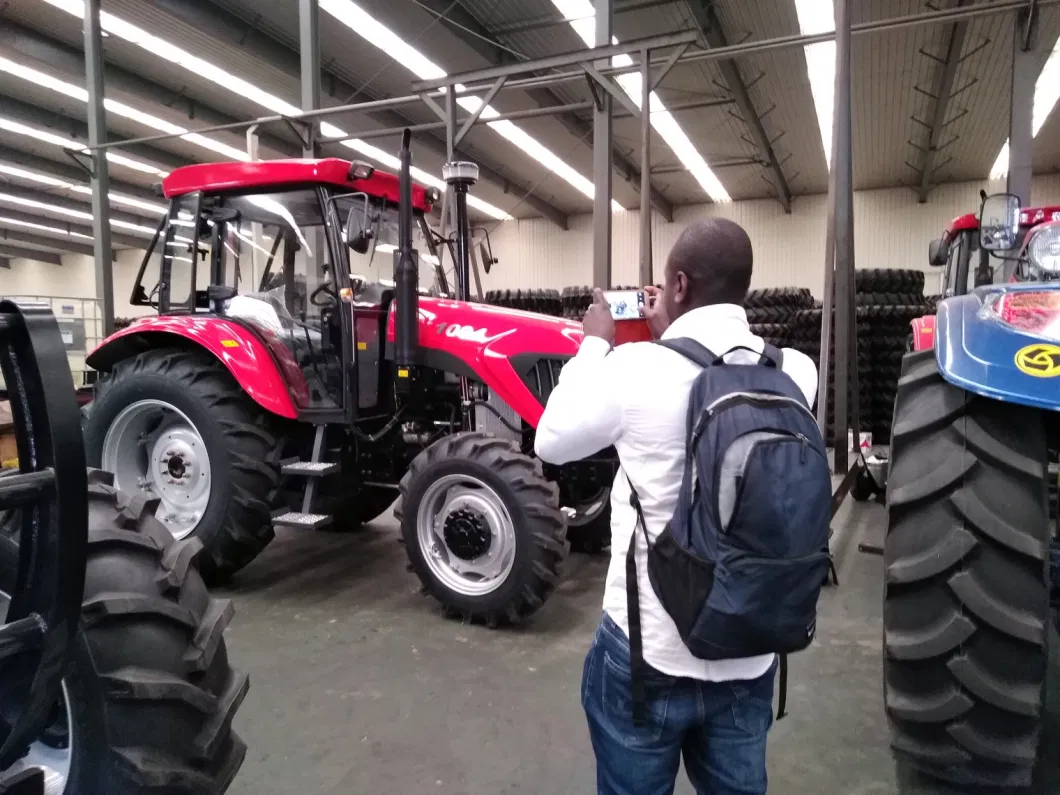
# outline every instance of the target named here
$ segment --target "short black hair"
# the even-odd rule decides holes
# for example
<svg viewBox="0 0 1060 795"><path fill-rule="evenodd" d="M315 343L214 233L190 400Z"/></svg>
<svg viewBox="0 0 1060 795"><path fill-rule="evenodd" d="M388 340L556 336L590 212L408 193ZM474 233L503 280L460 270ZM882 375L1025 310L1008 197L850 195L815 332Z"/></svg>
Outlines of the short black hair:
<svg viewBox="0 0 1060 795"><path fill-rule="evenodd" d="M735 222L722 218L708 218L693 222L681 233L669 254L667 265L672 273L683 272L689 282L689 292L692 303L697 306L724 303L743 304L749 289L753 265L753 254L751 242L745 230Z"/></svg>

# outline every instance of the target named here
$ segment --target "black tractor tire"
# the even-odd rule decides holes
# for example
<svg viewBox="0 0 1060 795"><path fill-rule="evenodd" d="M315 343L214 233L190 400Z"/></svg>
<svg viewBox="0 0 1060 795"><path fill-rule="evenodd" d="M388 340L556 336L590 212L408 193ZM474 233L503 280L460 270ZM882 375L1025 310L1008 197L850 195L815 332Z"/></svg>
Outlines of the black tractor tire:
<svg viewBox="0 0 1060 795"><path fill-rule="evenodd" d="M399 498L394 511L400 526L411 569L418 577L425 591L436 599L448 615L467 621L484 622L489 628L519 623L541 607L559 584L561 565L568 553L565 518L559 507L558 488L543 476L541 462L523 454L514 443L479 432L466 432L444 437L416 456L400 483ZM454 590L436 577L429 567L418 539L417 519L421 501L428 487L437 479L452 474L468 475L482 482L500 498L512 519L515 536L515 561L504 582L491 592L480 595L467 595Z"/></svg>
<svg viewBox="0 0 1060 795"><path fill-rule="evenodd" d="M1010 790L1031 784L1042 726L1049 615L1048 562L1050 535L1047 501L1046 438L1041 411L973 395L943 381L931 350L906 356L899 385L893 425L888 497L883 624L885 702L895 756L914 770L962 787L989 786Z"/></svg>
<svg viewBox="0 0 1060 795"><path fill-rule="evenodd" d="M140 497L131 498L112 487L109 472L89 471L89 518L88 553L81 623L74 642L64 682L74 731L70 774L62 795L139 795L143 794L218 795L225 793L243 762L247 747L232 729L232 720L248 690L248 677L230 667L223 633L233 614L230 601L211 599L194 563L202 544L194 537L175 542L168 530L153 517L154 504ZM17 512L9 513L0 537L0 589L11 594L18 570ZM45 733L63 740L66 727L60 723Z"/></svg>
<svg viewBox="0 0 1060 795"><path fill-rule="evenodd" d="M566 537L572 552L578 552L588 554L599 554L611 546L611 515L610 488L605 499L605 504L599 512L589 519L583 522L579 522L568 519L567 532Z"/></svg>
<svg viewBox="0 0 1060 795"><path fill-rule="evenodd" d="M205 512L191 535L204 545L199 568L207 582L220 582L245 566L275 537L270 518L276 499L283 439L276 432L273 418L250 399L222 364L205 352L174 349L153 349L116 364L110 372L102 373L96 385L85 428L86 454L89 466L100 467L105 434L121 410L136 401L153 398L167 402L184 413L200 432L209 455L212 475L211 494Z"/></svg>

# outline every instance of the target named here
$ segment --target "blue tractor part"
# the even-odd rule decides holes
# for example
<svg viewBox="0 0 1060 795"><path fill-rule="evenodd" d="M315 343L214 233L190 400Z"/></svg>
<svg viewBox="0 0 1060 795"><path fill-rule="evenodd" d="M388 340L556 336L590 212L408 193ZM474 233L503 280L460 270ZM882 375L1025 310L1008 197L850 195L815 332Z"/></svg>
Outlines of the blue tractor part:
<svg viewBox="0 0 1060 795"><path fill-rule="evenodd" d="M992 260L987 265L993 282L940 302L933 349L911 353L904 358L895 406L887 497L888 524L884 550L884 694L893 751L900 764L961 787L993 786L1007 791L1032 784L1039 755L1053 585L1060 564L1054 519L1050 515L1050 466L1060 448L1060 280L1060 220L1021 232L1019 204L1014 196L985 197L980 213L979 244Z"/></svg>

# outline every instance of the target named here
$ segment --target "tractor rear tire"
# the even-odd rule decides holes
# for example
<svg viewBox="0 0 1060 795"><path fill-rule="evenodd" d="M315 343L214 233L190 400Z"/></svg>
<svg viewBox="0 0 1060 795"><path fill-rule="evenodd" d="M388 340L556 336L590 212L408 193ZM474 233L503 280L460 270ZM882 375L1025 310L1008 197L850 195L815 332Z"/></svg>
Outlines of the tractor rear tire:
<svg viewBox="0 0 1060 795"><path fill-rule="evenodd" d="M611 513L610 488L607 488L602 498L605 503L599 511L590 518L582 522L572 521L568 516L567 539L571 551L589 554L599 554L609 547L611 543Z"/></svg>
<svg viewBox="0 0 1060 795"><path fill-rule="evenodd" d="M1049 617L1048 558L1050 535L1047 502L1046 439L1041 411L973 395L942 380L932 350L906 356L896 402L888 486L888 528L885 542L884 653L884 695L895 757L919 772L963 787L984 786L1011 789L1032 784L1042 725Z"/></svg>
<svg viewBox="0 0 1060 795"><path fill-rule="evenodd" d="M276 497L283 440L276 434L271 417L247 396L224 366L205 352L174 349L153 349L116 364L111 371L100 375L85 427L86 456L90 466L101 467L106 434L122 411L138 401L156 400L176 408L188 418L200 436L210 459L211 477L209 500L191 535L201 541L205 550L200 558L200 569L207 582L220 582L248 564L274 537L270 512ZM133 494L138 485L119 482L117 486Z"/></svg>
<svg viewBox="0 0 1060 795"><path fill-rule="evenodd" d="M73 740L69 758L70 770L62 795L138 795L142 793L181 793L185 795L219 795L227 790L245 758L246 746L232 729L232 720L248 689L248 677L230 667L223 634L232 614L230 601L211 599L193 563L202 544L193 536L177 542L153 514L154 504L140 497L132 498L112 488L110 474L97 470L89 472L89 518L88 553L81 623L73 645L64 684ZM18 512L6 514L0 540L0 590L11 594L18 571ZM64 720L44 734L69 743Z"/></svg>
<svg viewBox="0 0 1060 795"><path fill-rule="evenodd" d="M560 578L560 567L568 552L565 518L559 507L558 488L543 477L541 461L522 454L514 443L479 432L465 432L442 438L418 455L401 481L394 513L400 524L410 566L420 580L425 591L439 601L448 615L471 621L481 621L491 628L504 624L516 624L538 610L556 588ZM432 486L444 478L480 484L477 492L499 507L511 518L506 531L513 534L514 550L510 567L493 589L461 589L447 582L437 571L439 564L421 542L420 521L434 522L424 501ZM488 543L502 545L496 536ZM444 516L446 522L458 512Z"/></svg>

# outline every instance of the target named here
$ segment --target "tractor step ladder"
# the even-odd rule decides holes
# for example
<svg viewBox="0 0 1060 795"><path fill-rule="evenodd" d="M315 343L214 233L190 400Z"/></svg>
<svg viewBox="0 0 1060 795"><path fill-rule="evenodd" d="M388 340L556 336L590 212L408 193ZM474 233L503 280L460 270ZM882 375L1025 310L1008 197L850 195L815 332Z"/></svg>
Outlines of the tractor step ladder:
<svg viewBox="0 0 1060 795"><path fill-rule="evenodd" d="M341 464L322 461L326 426L322 424L316 426L311 461L290 460L281 464L281 474L306 478L306 483L304 488L301 511L282 511L272 517L273 527L289 527L307 529L316 529L330 524L334 520L332 515L313 512L313 506L319 479L339 471Z"/></svg>

